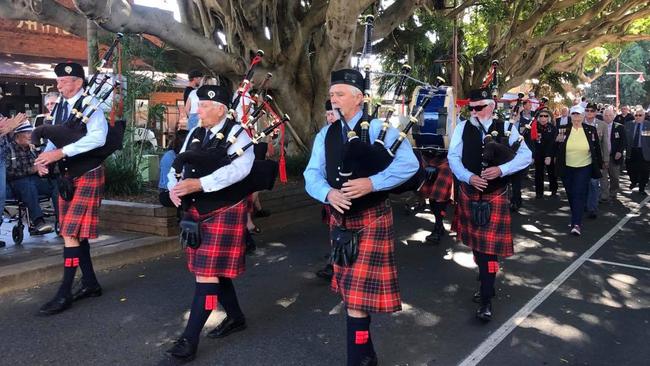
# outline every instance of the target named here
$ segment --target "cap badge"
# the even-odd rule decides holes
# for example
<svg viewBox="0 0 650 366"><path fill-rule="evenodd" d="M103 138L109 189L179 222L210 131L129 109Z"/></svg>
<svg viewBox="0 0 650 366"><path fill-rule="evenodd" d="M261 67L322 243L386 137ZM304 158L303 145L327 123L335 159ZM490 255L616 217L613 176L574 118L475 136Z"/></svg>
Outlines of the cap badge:
<svg viewBox="0 0 650 366"><path fill-rule="evenodd" d="M71 74L72 70L72 67L70 66L65 66L64 70L67 74Z"/></svg>
<svg viewBox="0 0 650 366"><path fill-rule="evenodd" d="M210 99L213 99L215 97L216 93L214 91L210 90L207 94Z"/></svg>

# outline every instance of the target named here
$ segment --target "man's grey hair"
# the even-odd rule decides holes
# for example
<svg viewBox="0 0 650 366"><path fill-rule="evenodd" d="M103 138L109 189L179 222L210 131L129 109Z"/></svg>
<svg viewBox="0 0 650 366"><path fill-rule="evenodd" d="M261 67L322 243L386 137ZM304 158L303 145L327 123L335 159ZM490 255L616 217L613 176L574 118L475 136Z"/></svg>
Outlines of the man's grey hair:
<svg viewBox="0 0 650 366"><path fill-rule="evenodd" d="M46 93L44 97L44 101L46 101L51 98L55 98L56 99L61 95L57 92L51 91L53 92L50 92Z"/></svg>
<svg viewBox="0 0 650 366"><path fill-rule="evenodd" d="M350 85L346 85L348 86L350 91L353 96L359 95L363 95L363 92L359 89L357 87Z"/></svg>

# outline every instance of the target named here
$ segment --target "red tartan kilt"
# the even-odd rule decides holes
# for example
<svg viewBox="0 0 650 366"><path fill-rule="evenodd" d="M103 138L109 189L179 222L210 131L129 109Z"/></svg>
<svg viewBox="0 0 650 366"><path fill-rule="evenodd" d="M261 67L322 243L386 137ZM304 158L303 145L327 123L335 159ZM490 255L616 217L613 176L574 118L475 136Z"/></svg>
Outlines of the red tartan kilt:
<svg viewBox="0 0 650 366"><path fill-rule="evenodd" d="M66 237L85 238L92 239L98 237L97 230L102 193L103 193L105 178L105 171L103 166L101 166L73 179L74 190L74 194L71 201L66 201L59 197L59 214L60 232L62 236Z"/></svg>
<svg viewBox="0 0 650 366"><path fill-rule="evenodd" d="M201 245L198 249L186 248L188 270L197 276L214 277L220 276L234 278L245 271L245 236L247 212L247 207L245 199L233 205L224 207L201 216L193 206L187 213L194 220L198 220L202 222L200 226L201 234Z"/></svg>
<svg viewBox="0 0 650 366"><path fill-rule="evenodd" d="M426 167L427 166L435 167L439 170L436 179L432 182L425 182L419 191L421 197L429 199L438 202L446 202L450 200L453 189L453 175L446 158L442 157L435 157L422 164Z"/></svg>
<svg viewBox="0 0 650 366"><path fill-rule="evenodd" d="M360 310L371 313L384 312L395 312L401 310L401 301L399 288L396 262L394 252L394 238L392 210L388 202L383 202L378 205L346 218L346 228L353 230L363 230L360 239L359 255L355 263L350 267L342 267L334 264L334 275L330 288L335 292L340 293L348 309ZM330 228L340 221L340 215L332 211L330 218Z"/></svg>
<svg viewBox="0 0 650 366"><path fill-rule="evenodd" d="M513 241L511 231L511 218L509 208L509 200L506 187L491 193L483 194L480 199L490 202L491 206L491 215L489 223L483 227L476 226L472 223L471 218L470 201L475 200L479 200L479 196L478 192L465 183L461 183L458 202L454 219L454 224L453 226L457 233L457 239L477 252L505 257L514 255Z"/></svg>

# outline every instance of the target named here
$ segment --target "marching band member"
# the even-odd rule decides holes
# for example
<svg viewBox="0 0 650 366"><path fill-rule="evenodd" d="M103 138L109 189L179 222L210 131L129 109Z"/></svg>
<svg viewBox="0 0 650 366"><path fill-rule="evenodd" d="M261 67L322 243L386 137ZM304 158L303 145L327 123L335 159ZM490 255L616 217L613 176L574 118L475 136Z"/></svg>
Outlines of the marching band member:
<svg viewBox="0 0 650 366"><path fill-rule="evenodd" d="M504 122L492 118L495 104L487 88L470 91L469 109L472 117L456 126L450 144L448 159L452 171L460 183L458 204L455 217L455 223L460 241L471 248L479 268L480 290L480 306L476 313L477 318L486 322L491 320L492 316L491 298L495 296L494 283L499 266L498 257L507 257L514 254L506 177L527 167L531 162L531 152L525 143L521 143L513 160L498 166L483 167L483 138L495 130L501 139L507 137L510 145L518 141L520 135L516 129L506 130Z"/></svg>
<svg viewBox="0 0 650 366"><path fill-rule="evenodd" d="M249 149L230 163L201 178L187 178L178 182L173 170L168 174L169 181L168 185L171 200L176 206L180 206L182 197L193 194L187 215L195 222L199 223L200 241L199 246L186 248L188 268L195 276L195 292L187 325L182 335L167 352L171 356L183 360L190 360L195 357L201 331L211 312L216 309L217 303L223 307L227 315L224 321L207 335L212 338L221 338L246 328L245 317L240 307L232 280L245 272L245 240L247 209L245 197L231 197L221 194L221 190L244 179L250 173L254 159L254 151ZM242 128L237 122L226 119L227 107L231 100L229 91L221 86L205 85L198 89L197 94L199 101L198 111L203 126L192 129L180 153L186 150L190 142L198 138L202 139L201 149L217 147L233 136L237 130ZM251 141L246 133L240 133L236 141L228 148L227 153L232 154ZM220 134L226 137L222 139L215 138Z"/></svg>
<svg viewBox="0 0 650 366"><path fill-rule="evenodd" d="M418 170L419 164L408 141L399 147L392 163L383 171L370 177L353 179L341 184L339 173L342 163L342 153L345 149L349 130L360 133L364 84L364 79L360 72L352 69L342 69L331 73L330 97L332 105L341 111L342 119L321 129L315 139L310 160L304 174L307 194L331 207L330 228L342 228L357 239L358 255L352 264L344 266L335 264L331 286L334 291L340 293L347 309L347 365L378 365L370 331L370 313L389 313L401 310L401 302L397 278L397 269L394 254L394 237L392 212L386 191L405 182ZM382 124L378 119L370 122L369 134L372 142L379 134ZM391 127L388 131L387 141L394 141L398 132Z"/></svg>

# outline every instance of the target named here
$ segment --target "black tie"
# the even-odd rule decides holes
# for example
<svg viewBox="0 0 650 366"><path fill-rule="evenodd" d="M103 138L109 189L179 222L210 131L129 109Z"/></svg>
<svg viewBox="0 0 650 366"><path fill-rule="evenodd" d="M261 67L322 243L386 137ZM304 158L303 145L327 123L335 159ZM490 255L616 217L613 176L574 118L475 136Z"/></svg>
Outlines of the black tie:
<svg viewBox="0 0 650 366"><path fill-rule="evenodd" d="M212 135L211 131L207 129L206 134L202 143L202 147L206 147L209 143L211 139Z"/></svg>
<svg viewBox="0 0 650 366"><path fill-rule="evenodd" d="M61 112L61 120L56 123L58 124L62 124L66 121L67 121L69 113L68 112L68 105L67 101L64 100L61 106L62 107Z"/></svg>
<svg viewBox="0 0 650 366"><path fill-rule="evenodd" d="M640 143L640 131L641 123L637 123L637 125L635 129L634 140L634 147L639 147Z"/></svg>
<svg viewBox="0 0 650 366"><path fill-rule="evenodd" d="M343 139L344 143L348 141L347 140L348 134L351 130L346 122L344 122L341 120L340 120L342 127Z"/></svg>

